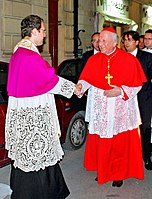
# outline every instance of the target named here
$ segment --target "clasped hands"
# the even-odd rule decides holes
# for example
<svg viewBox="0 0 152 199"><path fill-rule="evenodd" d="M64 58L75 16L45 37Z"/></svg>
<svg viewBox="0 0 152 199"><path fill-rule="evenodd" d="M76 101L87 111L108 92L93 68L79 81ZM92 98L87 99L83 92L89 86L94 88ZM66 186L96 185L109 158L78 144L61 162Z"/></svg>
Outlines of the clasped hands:
<svg viewBox="0 0 152 199"><path fill-rule="evenodd" d="M120 87L114 85L110 85L112 88L113 86L113 88L109 90L105 90L104 92L104 96L109 97L116 97L121 95L122 93L120 92L122 92Z"/></svg>

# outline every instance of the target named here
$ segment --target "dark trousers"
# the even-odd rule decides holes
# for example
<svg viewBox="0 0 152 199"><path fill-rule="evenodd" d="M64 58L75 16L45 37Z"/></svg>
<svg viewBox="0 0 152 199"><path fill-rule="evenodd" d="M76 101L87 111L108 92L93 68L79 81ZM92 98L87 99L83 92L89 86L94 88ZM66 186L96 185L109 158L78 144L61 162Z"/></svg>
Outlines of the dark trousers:
<svg viewBox="0 0 152 199"><path fill-rule="evenodd" d="M141 138L142 144L143 158L144 162L150 161L151 157L152 146L151 139L151 128L147 128L143 133L142 128L142 124L141 126Z"/></svg>
<svg viewBox="0 0 152 199"><path fill-rule="evenodd" d="M151 158L152 147L151 140L151 125L152 109L152 98L149 98L145 100L144 99L143 97L138 99L140 112L141 115L142 125L140 125L141 136L142 146L143 156L143 160L146 162L150 160Z"/></svg>

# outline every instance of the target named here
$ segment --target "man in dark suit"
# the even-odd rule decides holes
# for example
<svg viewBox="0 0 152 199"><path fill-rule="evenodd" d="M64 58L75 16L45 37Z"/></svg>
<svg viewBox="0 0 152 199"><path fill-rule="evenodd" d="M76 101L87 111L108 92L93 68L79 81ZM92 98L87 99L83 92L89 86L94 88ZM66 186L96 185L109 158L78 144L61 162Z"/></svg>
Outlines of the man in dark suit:
<svg viewBox="0 0 152 199"><path fill-rule="evenodd" d="M152 53L152 29L148 29L145 33L144 37L144 41L145 47L143 50L147 52Z"/></svg>
<svg viewBox="0 0 152 199"><path fill-rule="evenodd" d="M92 55L97 53L98 51L99 53L99 37L100 33L98 32L94 32L96 33L93 33L91 37L91 41L92 47L93 49L89 51L87 51L83 54L82 59L83 67L85 65L89 57L92 56Z"/></svg>
<svg viewBox="0 0 152 199"><path fill-rule="evenodd" d="M138 47L141 51L142 50L145 48L144 39L144 35L140 35L139 38L139 42Z"/></svg>
<svg viewBox="0 0 152 199"><path fill-rule="evenodd" d="M151 128L152 108L152 60L152 54L138 49L137 47L139 43L139 35L137 31L131 31L133 30L124 33L124 42L126 50L130 53L137 57L137 58L141 64L147 78L147 82L145 82L141 90L138 94L138 99L141 116L142 123L140 126L142 142L143 154L143 159L145 163L145 168L148 170L152 170L151 151Z"/></svg>

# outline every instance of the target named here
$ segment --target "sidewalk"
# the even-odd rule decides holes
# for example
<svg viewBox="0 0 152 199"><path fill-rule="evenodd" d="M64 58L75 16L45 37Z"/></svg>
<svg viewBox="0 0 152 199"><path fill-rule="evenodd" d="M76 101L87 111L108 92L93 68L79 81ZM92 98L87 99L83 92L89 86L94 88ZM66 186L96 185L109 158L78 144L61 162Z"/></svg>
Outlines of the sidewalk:
<svg viewBox="0 0 152 199"><path fill-rule="evenodd" d="M2 168L0 168L0 199L10 199L9 195L11 194L11 190L9 186L10 169L10 165L6 166Z"/></svg>
<svg viewBox="0 0 152 199"><path fill-rule="evenodd" d="M65 151L65 156L62 161L60 165L61 165L64 177L70 190L70 196L66 198L69 199L152 199L152 171L149 171L145 170L145 179L141 181L136 179L128 179L124 181L124 185L123 186L119 188L115 188L111 186L111 182L109 182L103 185L100 185L94 180L96 176L96 172L89 172L84 169L83 164L84 147L76 151ZM9 184L10 165L7 166L3 168L0 168L0 183L4 184L9 185ZM8 199L10 198L6 196L2 198L2 193L0 189L0 199ZM7 191L9 191L8 188Z"/></svg>

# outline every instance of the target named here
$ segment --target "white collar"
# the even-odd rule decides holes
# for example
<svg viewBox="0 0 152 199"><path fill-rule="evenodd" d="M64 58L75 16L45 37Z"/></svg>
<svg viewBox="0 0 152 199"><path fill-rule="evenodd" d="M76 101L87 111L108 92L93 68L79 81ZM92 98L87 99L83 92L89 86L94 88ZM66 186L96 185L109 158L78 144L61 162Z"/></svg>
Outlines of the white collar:
<svg viewBox="0 0 152 199"><path fill-rule="evenodd" d="M141 50L151 53L152 53L152 48L145 48Z"/></svg>
<svg viewBox="0 0 152 199"><path fill-rule="evenodd" d="M137 47L134 51L133 51L129 53L135 56L137 55Z"/></svg>
<svg viewBox="0 0 152 199"><path fill-rule="evenodd" d="M116 48L110 53L105 55L109 55L108 56L112 54L116 49Z"/></svg>
<svg viewBox="0 0 152 199"><path fill-rule="evenodd" d="M94 54L98 53L100 51L97 51L94 47Z"/></svg>

